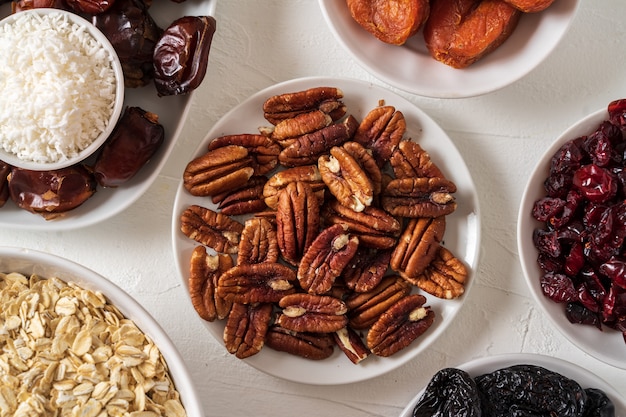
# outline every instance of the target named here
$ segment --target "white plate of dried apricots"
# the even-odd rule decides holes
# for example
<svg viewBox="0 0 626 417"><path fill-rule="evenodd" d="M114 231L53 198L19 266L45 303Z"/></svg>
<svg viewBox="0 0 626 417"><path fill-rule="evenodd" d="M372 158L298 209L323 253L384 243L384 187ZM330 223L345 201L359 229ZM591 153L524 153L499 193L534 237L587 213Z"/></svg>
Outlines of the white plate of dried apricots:
<svg viewBox="0 0 626 417"><path fill-rule="evenodd" d="M284 82L260 91L229 111L215 124L184 169L174 205L172 227L173 247L180 276L194 309L211 334L229 352L262 372L291 381L319 385L351 383L375 377L405 364L433 344L452 321L466 299L475 277L480 247L480 215L476 190L466 165L450 138L430 117L402 97L375 85L353 79L313 77Z"/></svg>
<svg viewBox="0 0 626 417"><path fill-rule="evenodd" d="M442 52L443 45L455 45L459 38L467 37L467 32L478 31L486 19L483 17L502 7L491 1L478 2L474 0L443 0L438 2L438 6L447 4L446 9L451 12L468 9L463 20L445 19L445 10L412 10L411 7L423 8L424 0L412 2L394 2L404 4L403 12L406 16L399 25L393 22L393 16L383 19L384 10L371 11L372 6L383 8L387 3L360 0L319 0L326 22L337 40L359 65L378 78L395 87L411 93L433 98L461 98L482 95L502 88L520 79L539 65L557 46L569 28L578 6L578 0L537 0L533 2L548 5L543 11L529 12L520 12L514 17L516 25L509 23L509 29L497 27L487 33L503 32L504 35L478 42L469 50ZM478 60L462 68L454 67L434 58L432 51L437 51L438 56L481 56ZM368 31L368 21L371 27L396 27L382 34ZM464 22L458 27L442 27L437 21ZM404 26L407 22L413 22L412 27L400 32L396 26ZM493 45L491 52L482 54L488 45ZM534 3L528 0L516 0L520 3ZM354 19L348 4L356 11ZM471 42L457 42L461 45L472 45ZM501 16L507 15L508 11L498 11ZM426 42L425 33L432 41ZM442 16L435 21L433 15ZM474 35L472 39L482 39Z"/></svg>

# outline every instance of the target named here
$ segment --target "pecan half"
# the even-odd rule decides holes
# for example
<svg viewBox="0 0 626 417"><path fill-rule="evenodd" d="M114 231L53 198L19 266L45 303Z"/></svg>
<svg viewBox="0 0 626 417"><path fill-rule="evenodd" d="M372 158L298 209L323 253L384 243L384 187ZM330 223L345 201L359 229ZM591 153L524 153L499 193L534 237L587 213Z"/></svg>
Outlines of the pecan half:
<svg viewBox="0 0 626 417"><path fill-rule="evenodd" d="M356 292L364 293L373 290L381 281L388 268L392 253L391 249L383 250L378 250L360 247L351 261L344 270L342 276L346 287Z"/></svg>
<svg viewBox="0 0 626 417"><path fill-rule="evenodd" d="M349 140L359 124L353 116L349 116L341 123L332 124L310 133L304 134L296 138L279 153L278 160L284 166L289 167L307 165L315 163L319 157L326 153L333 147L341 144Z"/></svg>
<svg viewBox="0 0 626 417"><path fill-rule="evenodd" d="M410 219L405 228L391 257L390 266L394 271L410 276L417 276L421 274L435 257L439 249L445 230L445 216L434 218L428 218Z"/></svg>
<svg viewBox="0 0 626 417"><path fill-rule="evenodd" d="M272 317L273 308L272 304L265 303L252 305L240 304L234 304L225 326L223 337L225 346L228 352L235 355L237 358L242 359L255 355L263 348L265 339Z"/></svg>
<svg viewBox="0 0 626 417"><path fill-rule="evenodd" d="M207 254L205 246L196 246L192 253L190 263L190 272L188 281L190 297L193 307L201 318L211 322L217 319L223 319L227 317L231 309L232 303L227 302L216 295L215 291L218 279L221 274L233 266L233 261L230 255L223 254L211 255Z"/></svg>
<svg viewBox="0 0 626 417"><path fill-rule="evenodd" d="M255 175L263 175L273 170L278 164L278 155L281 149L280 145L268 137L258 134L237 134L235 135L227 135L216 138L211 141L208 146L209 151L222 147L234 145L241 146L247 149L252 161L252 165Z"/></svg>
<svg viewBox="0 0 626 417"><path fill-rule="evenodd" d="M289 264L296 265L318 234L320 225L320 204L311 186L305 182L296 181L289 184L280 192L276 214L277 236L278 246L283 257Z"/></svg>
<svg viewBox="0 0 626 417"><path fill-rule="evenodd" d="M284 297L280 300L279 305L282 309L276 320L277 324L286 329L298 332L327 333L331 333L339 330L347 325L348 319L345 314L347 312L347 308L344 302L334 297L330 296L301 293L295 293Z"/></svg>
<svg viewBox="0 0 626 417"><path fill-rule="evenodd" d="M361 246L382 249L391 248L395 246L402 227L401 223L395 218L385 211L374 206L365 207L362 212L357 212L333 199L326 202L323 207L322 212L323 221L327 224L343 224L347 226L349 232L358 236L359 240Z"/></svg>
<svg viewBox="0 0 626 417"><path fill-rule="evenodd" d="M411 293L412 285L399 276L394 275L384 277L380 284L370 291L366 293L354 293L347 297L345 301L348 308L349 326L358 330L365 329L371 326L380 316L384 312L399 300Z"/></svg>
<svg viewBox="0 0 626 417"><path fill-rule="evenodd" d="M229 145L212 150L194 159L187 164L183 174L183 184L186 190L195 196L208 196L220 193L230 189L241 187L247 182L254 173L254 169L252 166L252 160L246 148L238 145Z"/></svg>
<svg viewBox="0 0 626 417"><path fill-rule="evenodd" d="M352 363L358 364L369 356L370 352L368 348L363 341L363 339L352 329L348 327L345 327L333 333L333 335L335 342Z"/></svg>
<svg viewBox="0 0 626 417"><path fill-rule="evenodd" d="M393 215L403 217L434 217L443 216L451 213L456 210L457 204L453 195L456 191L456 187L454 183L444 178L432 178L423 177L419 178L403 178L391 180L387 185L381 197L381 203L383 208Z"/></svg>
<svg viewBox="0 0 626 417"><path fill-rule="evenodd" d="M400 142L398 146L391 155L390 162L392 169L396 178L415 178L419 177L438 178L445 178L443 173L431 159L429 154L417 143L409 140L405 140Z"/></svg>
<svg viewBox="0 0 626 417"><path fill-rule="evenodd" d="M371 110L361 122L354 136L354 140L372 151L373 155L379 166L382 166L390 157L392 153L403 138L406 131L406 122L403 113L397 110L392 106L387 106L381 105Z"/></svg>
<svg viewBox="0 0 626 417"><path fill-rule="evenodd" d="M298 267L297 274L297 278L302 288L306 291L312 294L325 294L331 290L337 277L339 277L343 270L355 254L358 248L358 237L349 235L346 231L346 229L343 225L338 224L329 227L325 229L318 235L304 254Z"/></svg>
<svg viewBox="0 0 626 417"><path fill-rule="evenodd" d="M274 126L263 132L270 137L284 148L301 136L310 133L314 132L330 125L333 121L331 117L326 113L320 110L315 110L299 114L294 117L283 120Z"/></svg>
<svg viewBox="0 0 626 417"><path fill-rule="evenodd" d="M367 173L360 164L358 160L343 147L333 147L330 151L330 155L322 155L318 160L318 166L321 177L323 181L327 186L331 194L342 204L357 212L363 211L368 206L372 204L374 196L374 186Z"/></svg>
<svg viewBox="0 0 626 417"><path fill-rule="evenodd" d="M281 94L270 97L263 104L264 117L271 123L275 125L282 120L294 117L299 114L318 109L330 115L335 121L344 116L346 108L342 101L343 93L339 88L331 87L315 87L305 90Z"/></svg>
<svg viewBox="0 0 626 417"><path fill-rule="evenodd" d="M264 176L253 176L241 187L225 191L221 193L212 195L212 202L217 205L221 213L230 216L248 214L258 212L266 209L266 205L263 196L263 188L268 179Z"/></svg>
<svg viewBox="0 0 626 417"><path fill-rule="evenodd" d="M288 267L279 263L259 263L257 264L245 264L235 266L221 275L218 281L217 292L219 296L226 300L236 303L242 303L246 304L257 303L268 303L277 302L284 296L296 292L292 283L296 278L295 271Z"/></svg>
<svg viewBox="0 0 626 417"><path fill-rule="evenodd" d="M277 241L277 237L275 227L266 219L257 217L253 217L245 221L238 248L237 265L267 262L265 263L274 263L278 261L280 254Z"/></svg>
<svg viewBox="0 0 626 417"><path fill-rule="evenodd" d="M441 246L438 251L436 256L423 273L415 277L406 276L402 274L403 278L427 292L439 298L450 299L456 298L464 293L464 287L468 274L466 266L447 249Z"/></svg>
<svg viewBox="0 0 626 417"><path fill-rule="evenodd" d="M275 350L287 353L312 360L320 360L328 358L333 354L334 348L334 341L332 335L327 333L323 334L302 333L296 332L282 328L279 326L275 325L271 326L266 336L265 345Z"/></svg>
<svg viewBox="0 0 626 417"><path fill-rule="evenodd" d="M366 342L372 353L378 356L386 357L390 356L407 347L427 330L433 324L435 317L435 312L428 306L424 306L426 299L423 295L413 294L402 298L381 315L379 319L372 325L368 333Z"/></svg>
<svg viewBox="0 0 626 417"><path fill-rule="evenodd" d="M279 191L286 187L289 183L299 181L309 183L321 203L324 199L324 194L326 187L322 179L319 171L316 165L308 165L289 168L278 172L268 179L264 187L263 194L266 205L272 209L276 210L278 203Z"/></svg>
<svg viewBox="0 0 626 417"><path fill-rule="evenodd" d="M181 214L181 231L188 237L200 243L213 249L219 253L228 253L232 254L237 253L240 238L244 225L232 219L227 216L204 207L196 205L191 205Z"/></svg>

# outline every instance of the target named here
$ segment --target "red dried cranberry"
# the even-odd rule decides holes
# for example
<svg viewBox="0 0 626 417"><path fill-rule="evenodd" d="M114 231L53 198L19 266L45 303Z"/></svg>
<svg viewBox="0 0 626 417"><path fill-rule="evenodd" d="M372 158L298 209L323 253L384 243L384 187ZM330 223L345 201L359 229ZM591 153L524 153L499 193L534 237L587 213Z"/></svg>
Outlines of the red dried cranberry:
<svg viewBox="0 0 626 417"><path fill-rule="evenodd" d="M551 160L550 169L550 174L561 173L571 173L578 169L582 164L584 158L584 154L580 146L586 138L584 136L577 139L566 142L556 153Z"/></svg>
<svg viewBox="0 0 626 417"><path fill-rule="evenodd" d="M543 222L549 221L553 217L559 215L563 210L567 202L562 199L558 198L545 197L535 202L532 211L532 216L537 220Z"/></svg>
<svg viewBox="0 0 626 417"><path fill-rule="evenodd" d="M544 183L544 188L546 192L549 197L560 198L564 199L569 191L572 187L572 183L573 179L571 174L559 173L551 173Z"/></svg>
<svg viewBox="0 0 626 417"><path fill-rule="evenodd" d="M607 108L609 115L609 120L614 124L622 129L622 130L626 129L626 99L620 99L610 102Z"/></svg>
<svg viewBox="0 0 626 417"><path fill-rule="evenodd" d="M566 257L564 267L564 271L567 275L571 277L575 277L585 264L586 261L584 256L583 247L581 243L576 242L572 246L569 253Z"/></svg>
<svg viewBox="0 0 626 417"><path fill-rule="evenodd" d="M536 229L533 234L533 240L535 247L540 251L538 252L544 253L554 258L558 258L561 254L561 245L558 239L558 235L556 231L550 231L542 229Z"/></svg>
<svg viewBox="0 0 626 417"><path fill-rule="evenodd" d="M571 279L567 276L563 274L548 273L543 275L540 281L541 288L543 293L552 300L559 303L566 302L571 302L578 299L578 294Z"/></svg>
<svg viewBox="0 0 626 417"><path fill-rule="evenodd" d="M599 329L601 329L601 321L598 315L585 308L585 307L579 304L573 303L568 303L565 311L567 319L572 323L579 324L593 325Z"/></svg>
<svg viewBox="0 0 626 417"><path fill-rule="evenodd" d="M606 262L599 267L599 272L611 280L615 284L624 289L626 289L626 262L615 258L613 258L607 262Z"/></svg>
<svg viewBox="0 0 626 417"><path fill-rule="evenodd" d="M588 164L577 169L573 177L573 185L579 189L588 200L595 202L604 202L609 200L615 196L617 191L617 182L615 177L607 170L595 164Z"/></svg>

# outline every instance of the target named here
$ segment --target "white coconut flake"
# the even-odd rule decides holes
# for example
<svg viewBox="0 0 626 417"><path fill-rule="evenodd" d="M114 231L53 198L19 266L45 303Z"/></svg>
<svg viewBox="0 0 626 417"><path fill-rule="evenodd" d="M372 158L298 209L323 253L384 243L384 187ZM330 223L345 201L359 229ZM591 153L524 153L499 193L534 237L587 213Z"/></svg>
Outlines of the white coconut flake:
<svg viewBox="0 0 626 417"><path fill-rule="evenodd" d="M13 22L0 26L0 84L0 146L6 151L14 154L22 160L50 163L66 160L73 157L90 145L107 126L113 110L115 99L115 74L109 53L84 27L73 22L63 13L53 13L42 15L21 12Z"/></svg>

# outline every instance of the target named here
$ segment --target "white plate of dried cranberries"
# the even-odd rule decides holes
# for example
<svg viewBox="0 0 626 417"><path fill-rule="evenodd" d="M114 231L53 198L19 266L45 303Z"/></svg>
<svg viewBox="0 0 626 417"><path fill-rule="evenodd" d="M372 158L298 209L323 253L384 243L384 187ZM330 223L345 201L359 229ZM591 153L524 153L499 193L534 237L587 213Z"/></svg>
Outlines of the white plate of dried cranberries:
<svg viewBox="0 0 626 417"><path fill-rule="evenodd" d="M618 100L587 116L566 130L546 151L532 172L522 198L518 220L518 246L522 268L528 285L537 303L552 322L570 341L585 352L613 366L626 369L626 261L623 256L626 236L626 163L624 151L626 144L624 139L626 107L626 100Z"/></svg>
<svg viewBox="0 0 626 417"><path fill-rule="evenodd" d="M395 87L411 93L433 98L460 98L482 95L502 88L518 80L530 72L549 56L565 35L575 15L579 0L557 0L542 12L523 14L511 36L495 50L470 66L463 69L455 69L435 60L427 50L421 29L401 46L387 44L379 40L364 29L352 18L345 1L329 0L319 0L320 6L328 26L337 40L358 64L374 76Z"/></svg>
<svg viewBox="0 0 626 417"><path fill-rule="evenodd" d="M559 374L578 383L582 389L591 389L600 390L610 399L615 409L615 415L619 416L626 412L626 405L618 392L604 380L590 371L565 360L539 354L521 353L514 354L503 354L470 360L453 368L467 372L469 377L473 378L507 368L522 365L538 366L546 369L551 372ZM411 401L401 413L399 417L412 417L415 408L425 391L425 386Z"/></svg>
<svg viewBox="0 0 626 417"><path fill-rule="evenodd" d="M468 275L464 293L460 297L452 299L439 299L424 292L426 303L436 313L434 322L421 336L406 347L388 358L372 355L355 365L336 345L331 356L320 360L312 360L270 348L267 343L256 354L242 359L248 364L268 374L295 382L322 385L351 383L372 378L402 366L435 343L438 338L452 321L467 298L477 270L480 244L480 220L477 193L470 174L462 157L448 136L433 120L414 105L398 95L373 84L357 80L338 78L310 77L288 81L267 88L255 94L228 112L214 125L193 155L194 159L206 153L208 145L216 138L224 135L259 134L259 128L271 125L264 117L263 104L269 97L295 92L300 92L318 87L332 87L341 89L348 116L353 115L359 122L373 109L380 105L381 101L403 113L407 127L405 137L419 143L446 176L457 185L455 196L458 205L453 213L446 215L445 246L467 267ZM190 260L193 252L200 244L181 231L181 215L191 205L199 205L214 211L219 210L209 197L192 196L180 182L173 209L172 230L173 248L180 276L185 289L189 291ZM204 321L209 332L219 344L224 345L225 320ZM242 223L254 215L248 214L231 217ZM270 177L283 168L278 167L266 175ZM422 293L416 287L412 291ZM207 253L216 253L208 248Z"/></svg>

